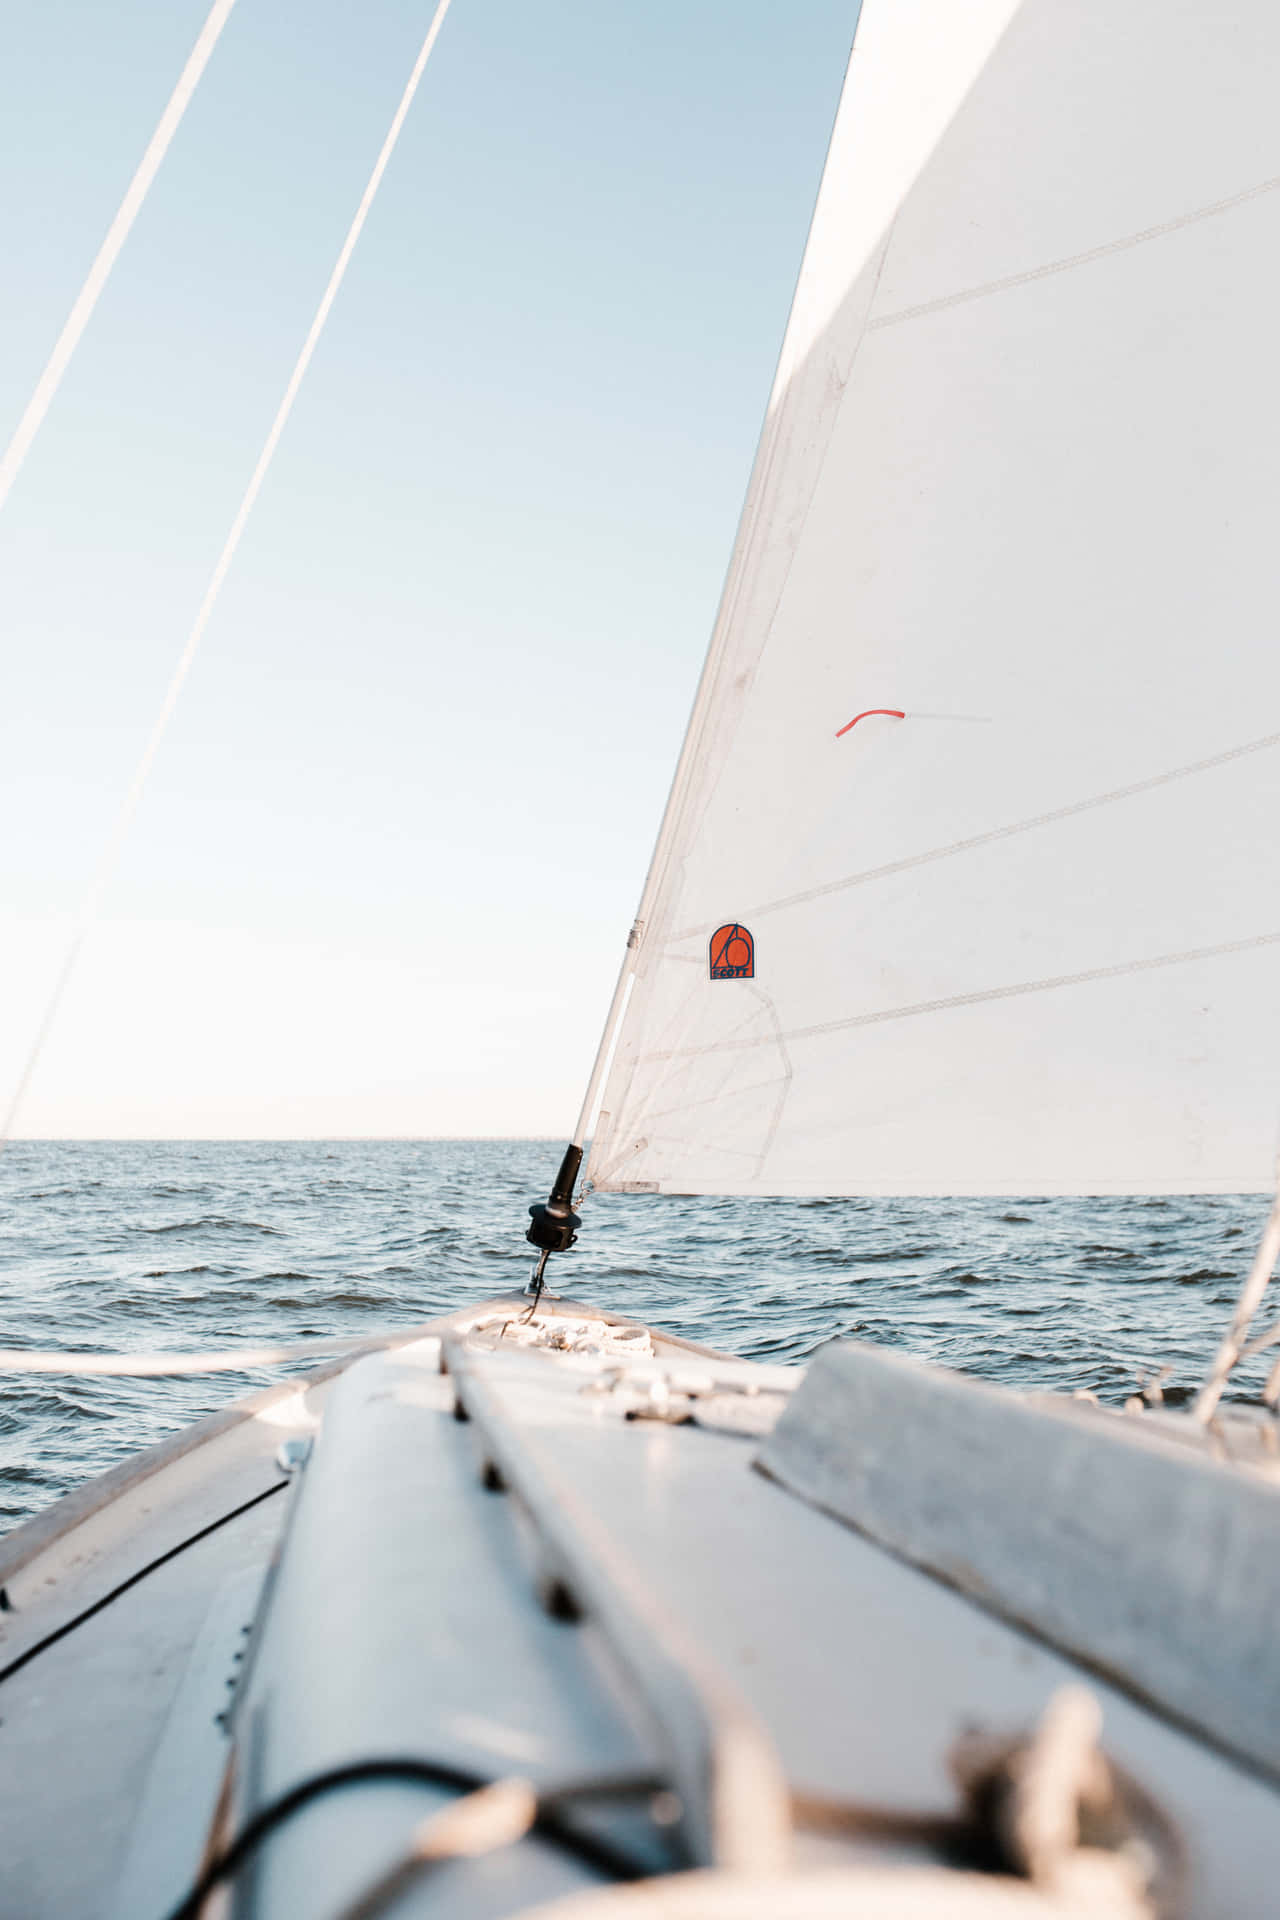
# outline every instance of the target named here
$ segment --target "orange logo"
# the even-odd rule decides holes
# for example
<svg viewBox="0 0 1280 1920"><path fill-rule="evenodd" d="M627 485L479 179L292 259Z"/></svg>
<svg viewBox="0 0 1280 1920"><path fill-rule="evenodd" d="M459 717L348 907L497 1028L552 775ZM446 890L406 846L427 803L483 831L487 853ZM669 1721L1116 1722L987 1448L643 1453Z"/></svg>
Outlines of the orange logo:
<svg viewBox="0 0 1280 1920"><path fill-rule="evenodd" d="M754 978L754 944L752 935L742 925L731 923L719 927L711 938L709 951L710 963L710 979L715 980Z"/></svg>

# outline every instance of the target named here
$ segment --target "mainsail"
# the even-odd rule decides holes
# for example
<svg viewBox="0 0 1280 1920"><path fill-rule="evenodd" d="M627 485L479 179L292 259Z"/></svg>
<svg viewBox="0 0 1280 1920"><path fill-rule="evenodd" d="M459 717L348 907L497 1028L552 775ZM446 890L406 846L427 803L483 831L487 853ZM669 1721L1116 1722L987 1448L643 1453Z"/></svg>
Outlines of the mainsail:
<svg viewBox="0 0 1280 1920"><path fill-rule="evenodd" d="M1259 1L866 0L717 626L633 937L588 1175L597 1189L780 1194L1178 1193L1269 1189L1275 1160L1280 1025L1280 638L1277 634L1280 340L1280 13Z"/></svg>

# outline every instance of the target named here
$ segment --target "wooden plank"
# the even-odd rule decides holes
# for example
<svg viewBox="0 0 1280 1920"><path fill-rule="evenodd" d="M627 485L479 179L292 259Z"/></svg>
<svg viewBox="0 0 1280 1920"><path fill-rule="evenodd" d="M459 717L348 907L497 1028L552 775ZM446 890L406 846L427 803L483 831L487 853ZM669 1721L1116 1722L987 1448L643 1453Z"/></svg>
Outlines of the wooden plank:
<svg viewBox="0 0 1280 1920"><path fill-rule="evenodd" d="M1268 1480L1168 1443L1139 1422L1076 1403L1012 1394L857 1342L824 1348L758 1458L769 1476L1002 1615L1031 1629L1258 1767L1280 1776L1280 1490Z"/></svg>
<svg viewBox="0 0 1280 1920"><path fill-rule="evenodd" d="M556 1572L586 1616L599 1624L640 1698L647 1700L666 1747L683 1810L682 1829L695 1861L741 1871L773 1872L788 1861L791 1849L789 1793L769 1732L719 1667L661 1604L641 1565L625 1556L606 1527L557 1467L556 1451L536 1425L512 1422L501 1389L507 1356L473 1353L457 1337L445 1341L446 1362L466 1413L478 1426L482 1445L506 1486L519 1498Z"/></svg>

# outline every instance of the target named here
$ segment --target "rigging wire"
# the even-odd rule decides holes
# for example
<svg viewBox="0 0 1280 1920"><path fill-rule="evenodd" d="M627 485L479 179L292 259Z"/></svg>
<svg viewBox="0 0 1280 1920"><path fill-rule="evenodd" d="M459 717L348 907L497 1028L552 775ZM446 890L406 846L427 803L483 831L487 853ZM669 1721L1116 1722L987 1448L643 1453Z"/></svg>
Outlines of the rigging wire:
<svg viewBox="0 0 1280 1920"><path fill-rule="evenodd" d="M117 866L147 780L288 419L448 11L452 0L438 0L423 42L238 509L234 517L140 759L85 894L76 925L18 1081L0 1125L0 1151L7 1144L86 939ZM219 0L228 8L233 0Z"/></svg>
<svg viewBox="0 0 1280 1920"><path fill-rule="evenodd" d="M4 504L53 401L65 374L230 15L236 0L215 1L78 295L23 414L0 460L0 509Z"/></svg>
<svg viewBox="0 0 1280 1920"><path fill-rule="evenodd" d="M1193 1418L1206 1425L1213 1415L1231 1372L1244 1352L1248 1331L1280 1258L1280 1187L1278 1183L1254 1259L1237 1301L1231 1323L1193 1406ZM1264 1338L1248 1349L1247 1357L1251 1357L1270 1342ZM1270 1397L1274 1375L1266 1387Z"/></svg>

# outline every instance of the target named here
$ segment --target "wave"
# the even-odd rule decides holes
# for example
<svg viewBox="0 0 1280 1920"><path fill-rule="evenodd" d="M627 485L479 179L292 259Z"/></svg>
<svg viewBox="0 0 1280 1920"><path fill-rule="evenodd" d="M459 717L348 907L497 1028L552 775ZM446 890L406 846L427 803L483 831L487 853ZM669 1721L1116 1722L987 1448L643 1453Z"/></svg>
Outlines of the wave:
<svg viewBox="0 0 1280 1920"><path fill-rule="evenodd" d="M134 1230L152 1236L164 1236L173 1234L218 1231L226 1231L277 1236L283 1236L286 1230L262 1222L217 1216L205 1216L196 1219L140 1227Z"/></svg>
<svg viewBox="0 0 1280 1920"><path fill-rule="evenodd" d="M865 1338L1022 1389L1088 1387L1117 1404L1166 1359L1195 1379L1217 1346L1238 1282L1231 1264L1259 1231L1266 1203L1257 1197L1072 1200L1009 1195L983 1200L729 1199L594 1195L576 1251L551 1263L554 1292L646 1320L696 1342L768 1360L802 1361L831 1338ZM266 1341L400 1324L525 1286L533 1254L523 1240L528 1201L545 1193L550 1155L545 1142L400 1143L18 1143L0 1166L5 1203L0 1228L9 1339L86 1349L223 1346L231 1334ZM0 1526L37 1509L59 1492L275 1374L248 1370L231 1378L79 1383L0 1381ZM1260 1390L1267 1355L1241 1376L1240 1395Z"/></svg>

